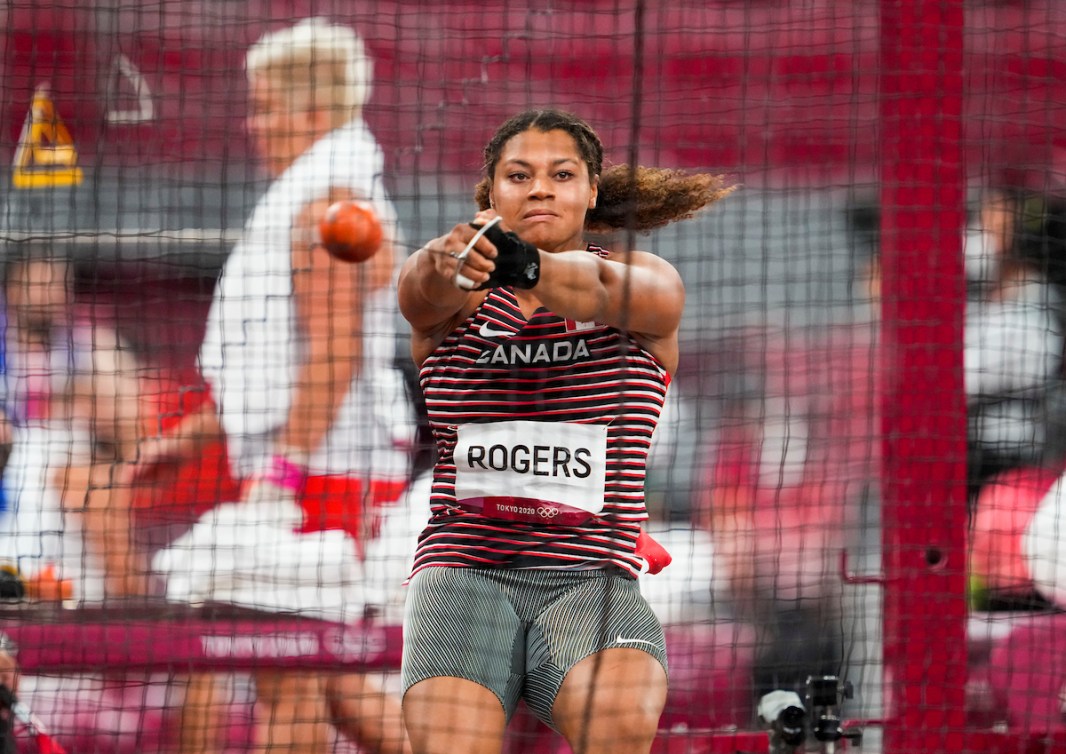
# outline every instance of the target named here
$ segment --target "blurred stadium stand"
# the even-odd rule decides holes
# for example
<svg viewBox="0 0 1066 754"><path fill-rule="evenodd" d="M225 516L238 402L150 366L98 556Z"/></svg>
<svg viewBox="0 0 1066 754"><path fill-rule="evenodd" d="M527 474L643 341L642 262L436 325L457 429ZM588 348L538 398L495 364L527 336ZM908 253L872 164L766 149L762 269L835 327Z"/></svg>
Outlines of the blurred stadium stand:
<svg viewBox="0 0 1066 754"><path fill-rule="evenodd" d="M875 2L734 3L730 2L649 4L642 58L621 44L636 22L626 3L604 0L553 3L535 11L509 2L490 13L474 2L423 3L388 0L333 8L363 31L376 62L378 83L367 117L385 148L396 182L415 180L419 196L448 179L471 181L479 169L481 143L497 121L535 102L574 107L596 125L607 143L624 150L636 132L642 159L666 165L734 171L747 187L852 185L871 180L877 157L878 10ZM239 226L261 188L243 128L246 87L241 60L246 45L265 30L314 11L328 16L330 4L296 1L137 3L36 0L5 4L0 69L5 95L0 101L2 153L12 154L35 87L46 80L74 138L87 176L81 187L46 201L38 192L8 192L0 226L15 229L231 229ZM1055 33L1066 25L1066 5L1048 2L978 3L967 9L968 157L972 168L1043 172L1063 160L1063 133L1051 130L1046 108L1066 97L1066 60ZM588 43L557 50L559 31ZM147 103L153 116L140 123L129 117ZM635 66L644 85L634 113ZM138 98L138 76L146 87Z"/></svg>
<svg viewBox="0 0 1066 754"><path fill-rule="evenodd" d="M0 234L75 232L84 236L79 248L96 263L145 264L161 279L213 279L263 185L245 133L244 47L262 32L313 12L345 19L360 28L375 59L377 84L366 115L387 153L389 180L412 248L470 211L458 195L477 180L482 142L497 123L515 110L537 104L572 107L591 120L615 151L608 159L626 162L633 135L641 163L729 172L746 190L697 224L664 231L641 243L680 264L692 287L688 327L729 326L784 302L791 317L826 317L846 300L854 260L841 209L857 195L874 196L878 153L878 3L688 2L648 5L641 57L627 44L636 22L633 4L604 0L558 2L536 9L506 2L486 14L481 3L384 0L359 5L302 0L234 2L146 2L38 0L9 3L0 12L0 73L5 95L0 101L0 153L13 154L35 88L45 81L77 147L86 178L77 188L6 190L0 203ZM1066 54L1054 31L1066 27L1066 4L1037 0L1025 3L975 3L967 8L967 156L970 172L1050 191L1049 177L1066 175L1066 134L1047 118L1048 108L1066 99ZM8 160L2 160L0 185L10 186ZM642 85L638 99L630 95L637 68ZM557 50L560 38L588 40ZM150 106L151 118L128 117Z"/></svg>

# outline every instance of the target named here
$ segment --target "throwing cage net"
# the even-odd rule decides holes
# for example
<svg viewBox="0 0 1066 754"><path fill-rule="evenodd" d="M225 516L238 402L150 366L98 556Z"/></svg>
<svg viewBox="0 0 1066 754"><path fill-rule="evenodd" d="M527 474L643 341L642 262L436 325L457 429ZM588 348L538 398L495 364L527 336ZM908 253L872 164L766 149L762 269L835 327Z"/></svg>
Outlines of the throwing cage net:
<svg viewBox="0 0 1066 754"><path fill-rule="evenodd" d="M344 540L345 521L316 529L271 508L268 538L238 509L250 476L235 458L279 420L271 389L294 399L305 341L253 339L293 294L271 269L255 215L275 187L257 135L265 118L283 118L300 145L300 108L281 115L250 88L244 56L263 35L314 17L358 31L374 73L362 115L382 157L373 176L396 210L395 263L472 215L484 144L502 121L525 108L559 107L584 117L604 140L607 161L723 174L736 191L692 219L646 234L622 232L606 241L656 252L678 268L687 288L680 361L649 459L646 527L673 555L670 567L638 581L666 630L671 682L654 752L880 751L943 752L1066 751L1063 492L1066 410L1062 363L1066 310L1066 9L1053 2L925 0L646 2L189 2L13 1L0 10L4 290L4 510L0 514L1 618L22 673L16 693L36 722L7 713L20 747L36 725L67 751L302 751L324 739L334 751L392 751L403 738L396 718L360 699L399 698L400 618L414 544L428 515L427 436L401 417L417 416L421 398L403 324L365 317L358 327L360 369L389 368L405 378L404 391L364 400L363 409L396 418L390 451L403 450L403 473L379 457L367 425L354 419L316 494L355 503L362 523ZM261 395L242 403L247 439L203 429L191 455L161 447L171 429L234 398L219 393L219 373L229 394ZM569 752L564 741L522 708L510 724L509 752ZM290 679L304 697L288 707L290 739L262 740L262 695ZM248 332L242 363L205 359L205 348ZM357 593L338 613L306 606L329 588ZM244 297L257 303L220 326L211 313ZM244 287L220 288L223 268L239 258ZM308 547L322 556L318 572L293 566ZM340 412L326 389L316 397Z"/></svg>

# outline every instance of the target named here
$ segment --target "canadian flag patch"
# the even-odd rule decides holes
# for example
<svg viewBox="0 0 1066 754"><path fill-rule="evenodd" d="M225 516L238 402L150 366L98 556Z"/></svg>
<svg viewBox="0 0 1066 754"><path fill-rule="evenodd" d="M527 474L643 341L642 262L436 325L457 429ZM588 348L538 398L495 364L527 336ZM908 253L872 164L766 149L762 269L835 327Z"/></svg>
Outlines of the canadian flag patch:
<svg viewBox="0 0 1066 754"><path fill-rule="evenodd" d="M565 326L566 332L581 332L595 329L598 325L593 321L578 321L567 318L565 320Z"/></svg>

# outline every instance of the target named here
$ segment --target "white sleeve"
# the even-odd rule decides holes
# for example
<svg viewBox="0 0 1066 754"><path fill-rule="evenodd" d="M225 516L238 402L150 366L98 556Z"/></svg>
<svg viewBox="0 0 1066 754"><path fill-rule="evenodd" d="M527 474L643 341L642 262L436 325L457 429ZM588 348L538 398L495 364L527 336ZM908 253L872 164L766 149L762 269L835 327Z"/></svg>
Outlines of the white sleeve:
<svg viewBox="0 0 1066 754"><path fill-rule="evenodd" d="M968 398L1004 393L1038 387L1059 371L1062 360L1063 334L1055 316L1051 292L1042 286L1026 286L1039 289L1039 296L1030 290L1018 298L1007 301L972 303L967 307L964 340L965 390Z"/></svg>

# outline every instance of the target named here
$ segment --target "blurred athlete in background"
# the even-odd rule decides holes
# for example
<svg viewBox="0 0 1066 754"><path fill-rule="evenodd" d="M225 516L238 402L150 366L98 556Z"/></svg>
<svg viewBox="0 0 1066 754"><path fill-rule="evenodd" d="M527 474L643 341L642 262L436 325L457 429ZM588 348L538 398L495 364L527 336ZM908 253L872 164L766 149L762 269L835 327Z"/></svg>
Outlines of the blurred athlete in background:
<svg viewBox="0 0 1066 754"><path fill-rule="evenodd" d="M196 603L211 601L343 621L361 618L368 600L361 559L379 510L397 502L406 486L413 419L396 364L396 216L382 183L383 155L361 115L371 87L372 63L352 29L316 17L264 36L249 49L246 60L252 102L247 125L272 180L225 265L214 299L201 352L201 366L215 403L143 447L142 464L171 456L195 453L198 441L222 428L234 470L245 482L241 501L211 510L192 530L155 558L154 569L166 577L168 599ZM398 701L380 691L368 676L257 671L259 745L268 751L322 752L328 743L328 720L371 751L404 751ZM333 259L319 244L317 224L331 203L352 197L370 202L385 230L384 246L364 264L346 264Z"/></svg>

